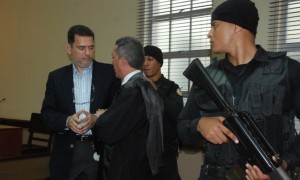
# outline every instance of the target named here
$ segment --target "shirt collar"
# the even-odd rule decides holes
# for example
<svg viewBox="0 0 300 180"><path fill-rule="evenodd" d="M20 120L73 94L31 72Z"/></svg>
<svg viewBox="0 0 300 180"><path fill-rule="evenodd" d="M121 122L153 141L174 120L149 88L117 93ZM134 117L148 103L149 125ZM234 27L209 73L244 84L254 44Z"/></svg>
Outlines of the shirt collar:
<svg viewBox="0 0 300 180"><path fill-rule="evenodd" d="M275 52L267 51L260 46L261 45L256 45L257 49L257 50L253 59L254 60L255 60L259 62L268 62L272 61L272 59L280 57L284 55L286 55L286 51L281 51Z"/></svg>
<svg viewBox="0 0 300 180"><path fill-rule="evenodd" d="M267 62L268 60L268 58L266 50L261 47L260 45L256 45L257 49L257 50L253 58L253 60L255 60L261 62Z"/></svg>
<svg viewBox="0 0 300 180"><path fill-rule="evenodd" d="M93 61L91 61L91 63L87 66L89 67L84 68L83 72L84 71L88 71L86 70L90 71L93 67ZM72 64L73 72L73 74L79 74L79 73L76 67L75 66L74 61Z"/></svg>
<svg viewBox="0 0 300 180"><path fill-rule="evenodd" d="M250 61L254 60L260 62L268 62L269 60L267 51L260 46L261 45L256 45L257 49L257 50L252 60ZM228 60L227 53L225 58L227 62L228 61L229 64L229 58Z"/></svg>
<svg viewBox="0 0 300 180"><path fill-rule="evenodd" d="M131 77L136 74L142 71L140 70L136 70L126 75L123 80L121 85L122 85L126 84Z"/></svg>

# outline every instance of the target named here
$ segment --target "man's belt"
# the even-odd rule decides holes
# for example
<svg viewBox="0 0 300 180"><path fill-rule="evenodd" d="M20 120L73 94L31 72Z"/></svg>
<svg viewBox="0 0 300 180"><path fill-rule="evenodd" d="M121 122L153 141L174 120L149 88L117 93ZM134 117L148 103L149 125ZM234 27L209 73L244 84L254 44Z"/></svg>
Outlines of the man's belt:
<svg viewBox="0 0 300 180"><path fill-rule="evenodd" d="M94 137L93 139L93 135L76 135L76 140L83 142L88 142L93 141Z"/></svg>

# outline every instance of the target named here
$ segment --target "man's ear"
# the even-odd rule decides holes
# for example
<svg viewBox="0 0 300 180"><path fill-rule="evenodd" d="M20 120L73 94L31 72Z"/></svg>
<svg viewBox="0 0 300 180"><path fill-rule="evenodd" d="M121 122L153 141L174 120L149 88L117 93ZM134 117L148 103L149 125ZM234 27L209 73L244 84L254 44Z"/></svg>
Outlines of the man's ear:
<svg viewBox="0 0 300 180"><path fill-rule="evenodd" d="M121 57L120 60L120 65L123 66L128 64L127 60L123 57Z"/></svg>
<svg viewBox="0 0 300 180"><path fill-rule="evenodd" d="M234 30L235 32L239 32L242 28L240 26L236 25L235 24Z"/></svg>
<svg viewBox="0 0 300 180"><path fill-rule="evenodd" d="M71 50L72 48L70 44L68 42L66 45L66 50L68 54L71 54Z"/></svg>

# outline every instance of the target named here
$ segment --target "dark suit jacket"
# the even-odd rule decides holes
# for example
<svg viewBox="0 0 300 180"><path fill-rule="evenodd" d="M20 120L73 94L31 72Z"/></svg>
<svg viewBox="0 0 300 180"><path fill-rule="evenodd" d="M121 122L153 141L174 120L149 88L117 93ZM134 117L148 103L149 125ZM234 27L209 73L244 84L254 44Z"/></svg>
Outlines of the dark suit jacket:
<svg viewBox="0 0 300 180"><path fill-rule="evenodd" d="M100 116L94 127L99 131L98 136L105 145L104 151L101 155L100 164L100 175L99 179L104 180L152 180L152 168L154 173L160 163L160 158L162 146L162 127L160 126L162 117L162 102L159 96L154 89L142 74L141 72L133 76L123 87L110 108Z"/></svg>
<svg viewBox="0 0 300 180"><path fill-rule="evenodd" d="M67 117L75 113L75 105L73 102L73 95L72 91L73 85L73 78L72 63L70 65L60 68L49 73L46 90L41 112L42 118L45 122L48 129L54 131L55 135L51 154L50 165L50 173L52 179L66 179L69 173L72 158L75 139L76 134L70 130L65 130ZM120 80L115 77L115 73L112 65L101 63L93 60L92 83L94 85L95 89L94 101L90 105L90 113L95 113L98 108L109 108L115 94L118 90L120 86Z"/></svg>

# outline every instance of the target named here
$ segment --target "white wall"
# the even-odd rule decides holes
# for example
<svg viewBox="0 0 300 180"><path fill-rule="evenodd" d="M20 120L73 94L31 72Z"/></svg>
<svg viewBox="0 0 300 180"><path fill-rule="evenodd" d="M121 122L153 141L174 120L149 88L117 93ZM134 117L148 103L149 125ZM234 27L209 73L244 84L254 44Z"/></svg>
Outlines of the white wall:
<svg viewBox="0 0 300 180"><path fill-rule="evenodd" d="M137 11L136 13L137 0L128 0L124 1L114 0L88 0L84 1L80 0L31 0L27 1L21 0L1 0L0 13L0 20L1 24L0 31L1 46L0 51L0 100L6 97L6 101L0 102L0 117L29 120L31 112L40 112L42 102L44 95L46 81L49 72L55 69L70 63L65 48L67 41L67 31L72 25L79 24L83 24L88 26L95 32L96 46L96 59L110 63L111 61L111 51L117 38L127 35L135 36L136 32Z"/></svg>

